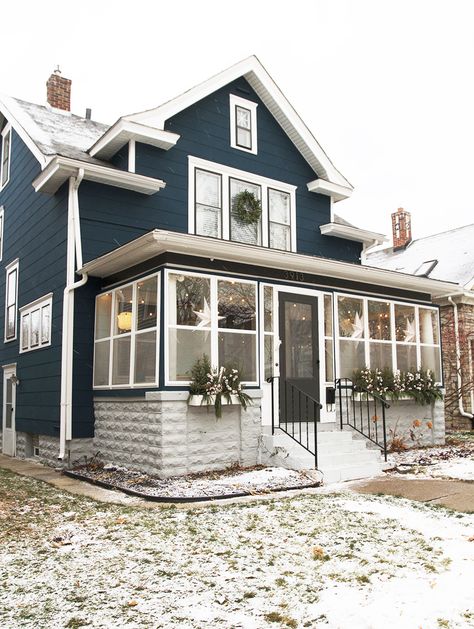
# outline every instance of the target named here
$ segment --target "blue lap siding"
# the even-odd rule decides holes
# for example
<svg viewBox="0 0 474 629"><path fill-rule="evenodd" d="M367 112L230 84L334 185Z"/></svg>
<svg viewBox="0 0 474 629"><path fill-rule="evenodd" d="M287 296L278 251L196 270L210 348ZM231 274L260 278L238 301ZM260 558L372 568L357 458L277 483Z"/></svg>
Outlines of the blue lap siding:
<svg viewBox="0 0 474 629"><path fill-rule="evenodd" d="M10 181L0 193L0 203L4 208L4 240L0 287L0 356L0 365L16 363L20 383L17 387L16 414L16 430L48 435L59 435L62 309L63 291L66 273L67 191L66 185L54 196L35 193L31 183L40 171L41 166L17 134L13 131L11 159ZM49 293L53 292L52 333L52 345L48 347L19 354L20 313L17 318L17 339L7 343L3 343L5 318L5 266L19 257L18 307L23 306ZM0 395L3 396L3 387L0 387Z"/></svg>
<svg viewBox="0 0 474 629"><path fill-rule="evenodd" d="M297 246L300 253L354 262L359 262L361 244L320 235L319 226L330 221L330 201L328 197L307 191L307 183L315 179L316 175L244 78L240 78L171 118L166 125L167 130L177 133L181 136L176 146L167 151L141 144L136 144L136 172L166 181L166 188L149 197L113 188L84 182L80 190L81 220L84 242L84 261L95 258L154 228L166 229L188 233L188 156L190 155L297 186L296 199ZM230 130L229 92L258 103L258 154L254 155L230 147ZM126 167L128 151L124 147L114 159L118 167Z"/></svg>

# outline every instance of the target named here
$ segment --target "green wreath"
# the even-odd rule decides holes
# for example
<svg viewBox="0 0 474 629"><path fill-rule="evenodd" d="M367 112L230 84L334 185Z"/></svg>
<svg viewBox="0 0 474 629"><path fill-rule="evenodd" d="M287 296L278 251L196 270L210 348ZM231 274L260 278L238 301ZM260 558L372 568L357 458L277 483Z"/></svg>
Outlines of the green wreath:
<svg viewBox="0 0 474 629"><path fill-rule="evenodd" d="M257 224L260 220L262 211L261 202L255 195L255 194L247 190L243 190L234 197L232 208L234 216L242 223L248 225Z"/></svg>

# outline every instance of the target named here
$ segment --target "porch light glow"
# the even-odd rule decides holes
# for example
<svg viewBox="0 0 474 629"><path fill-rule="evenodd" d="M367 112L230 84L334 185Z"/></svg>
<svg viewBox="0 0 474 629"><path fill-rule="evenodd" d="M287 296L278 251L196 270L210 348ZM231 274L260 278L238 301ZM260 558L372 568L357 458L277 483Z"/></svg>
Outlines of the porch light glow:
<svg viewBox="0 0 474 629"><path fill-rule="evenodd" d="M123 312L117 315L117 323L118 329L124 332L130 331L132 327L132 312Z"/></svg>

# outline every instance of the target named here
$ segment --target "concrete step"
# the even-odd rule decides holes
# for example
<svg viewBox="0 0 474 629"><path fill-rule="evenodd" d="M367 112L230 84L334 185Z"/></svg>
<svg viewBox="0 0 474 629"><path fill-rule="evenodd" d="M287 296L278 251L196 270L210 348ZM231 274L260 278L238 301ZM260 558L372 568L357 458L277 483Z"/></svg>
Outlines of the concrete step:
<svg viewBox="0 0 474 629"><path fill-rule="evenodd" d="M351 430L335 430L318 433L318 467L324 475L325 484L369 477L382 473L383 460L380 451L367 448L367 440L355 438ZM280 430L276 430L275 435L263 435L262 440L262 451L271 455L261 457L267 462L295 470L314 469L315 460L313 456L298 443ZM313 443L310 439L310 448Z"/></svg>

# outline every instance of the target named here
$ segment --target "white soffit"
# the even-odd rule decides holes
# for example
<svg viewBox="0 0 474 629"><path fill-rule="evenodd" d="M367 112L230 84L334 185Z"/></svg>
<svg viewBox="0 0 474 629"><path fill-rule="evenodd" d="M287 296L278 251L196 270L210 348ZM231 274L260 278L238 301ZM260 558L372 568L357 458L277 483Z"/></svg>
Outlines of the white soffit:
<svg viewBox="0 0 474 629"><path fill-rule="evenodd" d="M125 120L137 122L153 127L164 129L166 120L188 107L242 76L245 78L278 122L290 139L313 169L317 176L351 191L352 187L348 181L336 168L303 121L281 91L256 56L251 56L238 63L162 105L154 109L125 116Z"/></svg>
<svg viewBox="0 0 474 629"><path fill-rule="evenodd" d="M308 183L307 187L309 191L329 196L336 202L347 198L351 195L353 190L352 187L343 186L321 179L317 179Z"/></svg>
<svg viewBox="0 0 474 629"><path fill-rule="evenodd" d="M344 225L337 223L329 223L320 226L321 234L330 236L339 237L345 239L372 245L379 245L388 241L388 238L383 234L357 228L352 226Z"/></svg>
<svg viewBox="0 0 474 629"><path fill-rule="evenodd" d="M60 157L55 157L33 182L34 190L54 194L69 177L77 175L81 168L84 172L85 180L134 191L149 195L156 193L166 185L164 181L129 172L71 159Z"/></svg>
<svg viewBox="0 0 474 629"><path fill-rule="evenodd" d="M97 277L106 277L125 270L163 253L168 252L249 264L270 268L320 275L357 282L426 293L436 297L452 293L456 286L452 283L439 281L381 269L289 252L204 237L161 230L154 230L86 264L78 271Z"/></svg>
<svg viewBox="0 0 474 629"><path fill-rule="evenodd" d="M131 140L163 149L168 150L176 144L180 137L178 134L173 133L121 118L88 150L91 156L106 160L111 158L114 155L126 144Z"/></svg>

